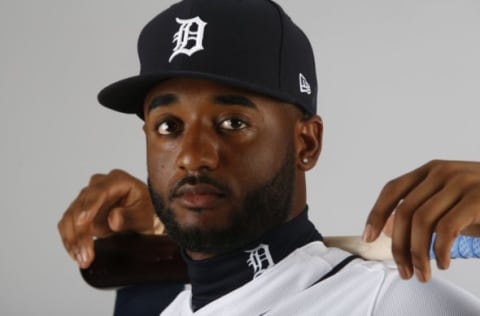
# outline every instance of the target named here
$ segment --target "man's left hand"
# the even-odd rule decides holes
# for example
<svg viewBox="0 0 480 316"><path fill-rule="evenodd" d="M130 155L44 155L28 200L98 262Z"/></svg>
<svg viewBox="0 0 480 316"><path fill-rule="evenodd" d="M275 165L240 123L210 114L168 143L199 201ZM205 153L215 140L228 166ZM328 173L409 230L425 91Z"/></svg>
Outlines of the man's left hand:
<svg viewBox="0 0 480 316"><path fill-rule="evenodd" d="M419 281L426 282L431 278L429 251L433 233L437 233L433 249L436 257L437 266L441 269L448 269L450 262L450 249L458 235L480 236L480 162L444 161L435 160L387 183L383 189L368 217L367 224L363 235L365 241L373 241L378 237L390 216L394 213L392 237L392 252L401 277L405 279L411 278L414 272Z"/></svg>

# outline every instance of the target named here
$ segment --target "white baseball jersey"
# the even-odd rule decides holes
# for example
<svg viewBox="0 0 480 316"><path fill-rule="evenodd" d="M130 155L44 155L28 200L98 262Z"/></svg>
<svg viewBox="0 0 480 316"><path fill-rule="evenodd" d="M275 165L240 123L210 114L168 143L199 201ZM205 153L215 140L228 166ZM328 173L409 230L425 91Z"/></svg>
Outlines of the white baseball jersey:
<svg viewBox="0 0 480 316"><path fill-rule="evenodd" d="M480 315L480 300L472 295L457 287L436 279L424 284L413 279L408 281L400 280L393 262L378 262L356 259L347 264L335 274L324 280L320 279L351 254L339 249L326 247L321 241L315 241L295 250L282 260L265 270L261 275L233 291L215 300L193 313L191 307L191 290L188 288L179 294L176 298L160 315L164 316L171 315L194 316L213 315L350 315L423 315L463 315Z"/></svg>

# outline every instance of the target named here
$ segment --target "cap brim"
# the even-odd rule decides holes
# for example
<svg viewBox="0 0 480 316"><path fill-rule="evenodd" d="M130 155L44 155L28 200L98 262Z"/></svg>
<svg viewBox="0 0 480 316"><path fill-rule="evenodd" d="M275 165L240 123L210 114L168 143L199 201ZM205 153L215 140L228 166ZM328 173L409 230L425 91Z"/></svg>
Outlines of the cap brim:
<svg viewBox="0 0 480 316"><path fill-rule="evenodd" d="M238 88L243 89L275 98L288 103L294 104L298 104L300 100L295 100L289 95L281 93L277 90L271 90L249 83L213 74L187 71L172 71L160 74L148 75L140 75L127 78L116 82L106 87L99 92L98 96L98 100L103 106L123 113L136 114L142 119L144 119L144 100L148 92L154 87L161 82L171 78L181 77L206 79L215 81Z"/></svg>
<svg viewBox="0 0 480 316"><path fill-rule="evenodd" d="M143 111L143 107L144 99L149 90L150 90L158 83L169 77L161 75L149 76L142 76L138 75L121 80L107 86L100 91L97 97L99 102L104 106L113 110L118 111L123 113L136 114L143 119L144 116Z"/></svg>

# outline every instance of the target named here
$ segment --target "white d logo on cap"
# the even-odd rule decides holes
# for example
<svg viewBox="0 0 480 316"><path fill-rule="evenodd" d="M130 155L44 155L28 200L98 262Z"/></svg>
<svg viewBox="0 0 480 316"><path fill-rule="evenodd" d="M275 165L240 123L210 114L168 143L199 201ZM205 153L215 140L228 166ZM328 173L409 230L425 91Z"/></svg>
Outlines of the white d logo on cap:
<svg viewBox="0 0 480 316"><path fill-rule="evenodd" d="M198 16L191 19L184 19L176 18L176 22L180 24L179 30L174 34L173 39L173 43L177 43L169 59L170 63L176 55L185 54L190 56L196 52L204 49L203 44L204 29L207 24Z"/></svg>

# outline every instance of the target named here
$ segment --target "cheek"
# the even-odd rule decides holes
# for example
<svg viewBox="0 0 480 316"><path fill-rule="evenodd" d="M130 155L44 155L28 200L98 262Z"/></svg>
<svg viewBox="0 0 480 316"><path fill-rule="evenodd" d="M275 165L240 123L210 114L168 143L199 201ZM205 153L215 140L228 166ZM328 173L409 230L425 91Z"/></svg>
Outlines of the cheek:
<svg viewBox="0 0 480 316"><path fill-rule="evenodd" d="M147 137L147 164L148 176L154 187L158 189L167 183L175 169L174 167L175 163L175 154L173 150L158 145L151 141Z"/></svg>
<svg viewBox="0 0 480 316"><path fill-rule="evenodd" d="M275 173L279 170L284 160L287 148L287 140L280 142L270 134L269 137L258 137L255 142L249 144L248 146L236 148L231 154L230 165L240 185L247 188L254 188L259 185L263 185L266 181L270 180Z"/></svg>

